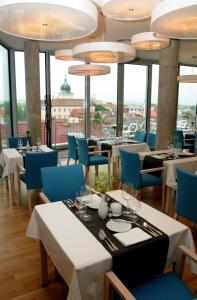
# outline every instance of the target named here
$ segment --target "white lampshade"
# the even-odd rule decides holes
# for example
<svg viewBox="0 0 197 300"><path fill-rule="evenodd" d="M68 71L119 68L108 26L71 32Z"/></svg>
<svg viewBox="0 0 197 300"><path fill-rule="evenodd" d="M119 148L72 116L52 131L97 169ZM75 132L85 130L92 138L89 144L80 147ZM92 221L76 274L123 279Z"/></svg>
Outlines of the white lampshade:
<svg viewBox="0 0 197 300"><path fill-rule="evenodd" d="M72 49L64 49L60 50L56 50L55 53L55 58L59 60L69 61L76 60L73 58L73 54Z"/></svg>
<svg viewBox="0 0 197 300"><path fill-rule="evenodd" d="M19 37L35 40L58 41L76 39L93 33L97 28L97 10L94 4L88 0L15 0L0 0L0 31Z"/></svg>
<svg viewBox="0 0 197 300"><path fill-rule="evenodd" d="M121 63L130 61L134 59L136 54L134 48L127 44L112 42L93 42L91 43L86 43L78 45L73 48L73 57L76 59L88 62L105 63Z"/></svg>
<svg viewBox="0 0 197 300"><path fill-rule="evenodd" d="M177 77L177 81L181 83L197 83L197 75L181 75Z"/></svg>
<svg viewBox="0 0 197 300"><path fill-rule="evenodd" d="M89 64L85 64L83 65L74 65L69 67L68 69L68 73L72 75L85 76L91 76L106 75L110 73L111 72L111 68L107 66L103 65Z"/></svg>
<svg viewBox="0 0 197 300"><path fill-rule="evenodd" d="M144 32L132 36L131 41L131 45L135 48L139 50L157 50L169 47L170 43L170 39L169 38L159 37L155 37L153 33L154 32Z"/></svg>
<svg viewBox="0 0 197 300"><path fill-rule="evenodd" d="M145 19L151 16L151 13L153 9L157 4L161 2L161 0L108 0L103 0L102 3L101 9L104 15L112 19L124 21L128 21L128 20L132 21L143 19Z"/></svg>
<svg viewBox="0 0 197 300"><path fill-rule="evenodd" d="M153 9L151 21L151 31L157 34L161 34L163 36L169 37L177 39L197 39L197 0L165 0L159 4Z"/></svg>

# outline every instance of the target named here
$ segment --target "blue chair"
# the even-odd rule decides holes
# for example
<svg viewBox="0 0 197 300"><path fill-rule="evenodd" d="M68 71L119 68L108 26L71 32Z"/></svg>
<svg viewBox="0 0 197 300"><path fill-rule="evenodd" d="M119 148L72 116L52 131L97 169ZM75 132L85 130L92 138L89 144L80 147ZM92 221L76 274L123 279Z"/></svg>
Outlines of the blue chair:
<svg viewBox="0 0 197 300"><path fill-rule="evenodd" d="M95 166L96 177L97 175L98 177L98 166L108 164L108 171L110 175L110 157L109 159L110 152L109 150L97 151L93 151L89 152L89 149L88 144L86 139L82 138L83 139L78 139L79 160L79 163L85 166L86 170L85 175L85 179L86 181L89 170L90 165L91 166ZM103 153L107 153L108 154L108 158L102 155L98 155Z"/></svg>
<svg viewBox="0 0 197 300"><path fill-rule="evenodd" d="M25 157L25 170L22 166L18 166L18 181L19 197L21 198L20 180L26 184L26 186L28 194L28 199L30 214L32 210L32 203L31 198L32 190L39 189L43 188L42 187L41 172L41 168L44 167L57 166L58 159L58 155L57 151L49 151L51 152L31 153L27 153ZM20 174L19 173L20 171L24 172Z"/></svg>
<svg viewBox="0 0 197 300"><path fill-rule="evenodd" d="M194 146L193 144L188 143L184 141L183 131L181 130L174 130L174 136L175 140L173 144L176 147L181 147L182 149L186 149L193 150Z"/></svg>
<svg viewBox="0 0 197 300"><path fill-rule="evenodd" d="M140 159L138 153L135 153L129 152L123 149L118 150L120 151L121 166L120 179L121 184L126 183L128 183L129 187L133 189L134 189L134 194L136 197L140 197L142 188L151 186L162 185L162 178L161 178L148 173L165 169L162 167L152 169L142 170L141 169L141 164Z"/></svg>
<svg viewBox="0 0 197 300"><path fill-rule="evenodd" d="M175 272L169 272L162 274L160 274L156 277L150 280L144 282L136 286L132 287L128 289L119 279L112 271L106 273L105 280L105 300L111 300L110 296L114 290L117 296L113 297L113 299L118 300L122 299L125 300L194 300L196 299L192 292L184 283L180 278L182 274L184 265L184 258L187 256L191 258L197 264L197 255L188 250L185 246L180 246L179 249L181 256L182 260L182 264L176 265Z"/></svg>
<svg viewBox="0 0 197 300"><path fill-rule="evenodd" d="M156 134L154 133L147 133L146 139L146 143L148 144L151 151L154 151L156 147Z"/></svg>
<svg viewBox="0 0 197 300"><path fill-rule="evenodd" d="M78 159L79 159L77 144L75 136L69 135L67 135L68 147L68 159L67 164L69 164L70 158L74 160L75 160L75 164L76 164Z"/></svg>
<svg viewBox="0 0 197 300"><path fill-rule="evenodd" d="M31 137L9 137L8 140L8 147L11 148L18 148L18 144L19 140L21 140L24 147L27 145L27 141L29 141L30 146L32 146L32 141Z"/></svg>
<svg viewBox="0 0 197 300"><path fill-rule="evenodd" d="M188 172L182 169L178 168L176 169L177 175L177 184L176 205L176 218L180 215L186 218L195 223L197 223L197 175Z"/></svg>
<svg viewBox="0 0 197 300"><path fill-rule="evenodd" d="M144 131L136 131L134 136L134 140L141 142L145 142L146 138L146 132Z"/></svg>
<svg viewBox="0 0 197 300"><path fill-rule="evenodd" d="M76 193L80 191L85 185L83 170L82 165L69 165L71 166L66 166L50 167L42 168L41 171L42 183L43 193L40 193L41 199L45 202L52 202L64 200L69 199L75 199Z"/></svg>

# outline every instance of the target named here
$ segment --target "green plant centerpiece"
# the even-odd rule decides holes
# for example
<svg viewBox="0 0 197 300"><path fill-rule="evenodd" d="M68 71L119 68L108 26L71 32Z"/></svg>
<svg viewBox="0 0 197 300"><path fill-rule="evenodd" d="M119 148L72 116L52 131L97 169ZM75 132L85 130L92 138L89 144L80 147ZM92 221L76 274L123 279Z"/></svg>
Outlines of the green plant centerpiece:
<svg viewBox="0 0 197 300"><path fill-rule="evenodd" d="M113 186L114 179L115 178L107 173L109 172L99 172L95 179L95 190L101 193L106 193L106 192L111 190Z"/></svg>

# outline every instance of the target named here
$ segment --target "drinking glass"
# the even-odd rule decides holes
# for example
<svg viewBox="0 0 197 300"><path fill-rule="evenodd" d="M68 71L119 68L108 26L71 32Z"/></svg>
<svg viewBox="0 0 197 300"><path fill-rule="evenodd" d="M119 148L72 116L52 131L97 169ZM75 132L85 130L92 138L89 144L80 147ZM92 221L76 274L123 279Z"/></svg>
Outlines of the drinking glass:
<svg viewBox="0 0 197 300"><path fill-rule="evenodd" d="M80 216L85 213L84 206L83 202L82 204L81 196L81 192L82 191L76 193L75 201L75 204L78 209L79 210L75 213L79 216Z"/></svg>
<svg viewBox="0 0 197 300"><path fill-rule="evenodd" d="M92 194L91 187L85 186L81 189L81 201L82 205L84 208L84 213L80 215L80 218L86 221L86 220L90 220L92 217L87 211L87 204L91 202L92 200Z"/></svg>
<svg viewBox="0 0 197 300"><path fill-rule="evenodd" d="M21 139L19 139L18 142L18 147L20 153L22 150L22 148L23 144Z"/></svg>
<svg viewBox="0 0 197 300"><path fill-rule="evenodd" d="M38 151L40 149L41 143L40 137L37 138L37 143L36 143Z"/></svg>
<svg viewBox="0 0 197 300"><path fill-rule="evenodd" d="M125 201L126 199L127 205L127 209L122 212L123 215L126 216L130 216L131 214L131 212L129 208L129 203L131 200L131 195L127 192L129 192L129 183L124 183L122 186L122 197Z"/></svg>
<svg viewBox="0 0 197 300"><path fill-rule="evenodd" d="M135 213L138 213L141 209L141 203L139 199L133 197L131 202L130 206L132 210L132 219L135 223L138 218L139 218L137 214Z"/></svg>

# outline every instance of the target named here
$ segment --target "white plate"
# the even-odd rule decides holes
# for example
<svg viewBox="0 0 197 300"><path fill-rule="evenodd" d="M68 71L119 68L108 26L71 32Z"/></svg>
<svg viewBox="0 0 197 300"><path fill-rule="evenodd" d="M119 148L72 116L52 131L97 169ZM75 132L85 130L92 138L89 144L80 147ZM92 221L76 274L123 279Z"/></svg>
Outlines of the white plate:
<svg viewBox="0 0 197 300"><path fill-rule="evenodd" d="M96 194L92 194L92 201L86 205L89 206L87 207L94 209L98 209L100 203L102 199L101 198L101 197Z"/></svg>
<svg viewBox="0 0 197 300"><path fill-rule="evenodd" d="M110 230L114 232L121 232L119 233L129 231L132 227L131 223L127 222L124 222L124 220L121 220L119 223L117 219L116 221L111 220L106 223L106 227Z"/></svg>

